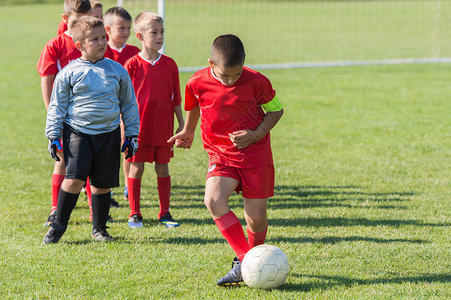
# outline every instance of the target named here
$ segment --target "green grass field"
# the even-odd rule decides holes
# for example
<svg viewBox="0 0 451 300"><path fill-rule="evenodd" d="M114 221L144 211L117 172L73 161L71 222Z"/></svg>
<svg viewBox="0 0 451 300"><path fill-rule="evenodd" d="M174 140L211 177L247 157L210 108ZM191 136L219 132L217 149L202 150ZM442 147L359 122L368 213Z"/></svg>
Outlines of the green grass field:
<svg viewBox="0 0 451 300"><path fill-rule="evenodd" d="M0 5L1 48L0 53L0 125L3 145L0 155L0 299L175 299L451 299L451 207L451 117L451 66L446 64L402 65L280 70L266 71L285 107L285 115L271 133L276 170L276 191L269 203L269 228L267 243L280 247L288 256L291 269L287 282L276 291L254 290L246 287L226 288L216 287L216 280L227 272L234 254L219 233L202 201L207 162L198 134L192 150L177 150L170 165L173 184L171 213L183 224L179 229L167 230L159 225L156 218L158 207L156 179L150 164L143 178L143 210L145 226L142 230L132 230L127 227L128 207L122 196L122 188L113 189L122 207L111 209L111 215L120 222L111 224L110 233L117 239L110 243L96 243L91 240L88 204L82 195L72 216L68 230L58 245L43 246L41 241L46 229L42 226L50 211L50 181L53 163L47 152L47 142L44 135L45 109L41 97L39 79L35 66L44 43L56 33L61 2L48 4ZM241 197L233 196L229 205L242 220L243 212ZM185 84L191 74L181 74L181 84Z"/></svg>

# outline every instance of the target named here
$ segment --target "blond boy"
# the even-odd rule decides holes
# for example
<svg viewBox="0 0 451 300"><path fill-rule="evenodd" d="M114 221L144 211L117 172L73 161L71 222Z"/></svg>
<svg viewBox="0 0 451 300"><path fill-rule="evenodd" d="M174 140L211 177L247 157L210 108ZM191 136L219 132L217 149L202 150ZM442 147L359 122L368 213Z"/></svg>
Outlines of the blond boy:
<svg viewBox="0 0 451 300"><path fill-rule="evenodd" d="M169 211L170 201L171 179L168 164L173 155L173 145L166 142L174 134L174 114L176 115L178 123L177 133L183 128L184 122L181 107L181 100L178 68L174 60L167 56L159 53L164 41L164 32L163 19L157 14L150 12L142 12L135 18L134 25L136 36L142 45L142 51L127 61L125 67L129 73L135 89L140 115L140 133L138 138L140 148L135 156L129 160L131 163L128 181L128 196L130 207L129 226L134 228L143 226L140 205L141 180L144 170L145 162L155 163L155 170L157 177L157 184L159 196L160 210L158 216L160 223L167 227L176 227L180 224L173 219Z"/></svg>

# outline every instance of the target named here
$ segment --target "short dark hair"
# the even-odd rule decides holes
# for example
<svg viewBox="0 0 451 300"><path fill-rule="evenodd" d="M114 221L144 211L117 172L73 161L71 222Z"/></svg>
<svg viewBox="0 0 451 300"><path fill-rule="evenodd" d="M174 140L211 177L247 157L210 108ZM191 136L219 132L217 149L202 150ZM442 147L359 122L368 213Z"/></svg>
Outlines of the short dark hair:
<svg viewBox="0 0 451 300"><path fill-rule="evenodd" d="M91 11L92 9L91 4L89 0L65 0L64 3L64 14L68 15L68 16L72 14L73 13L87 13Z"/></svg>
<svg viewBox="0 0 451 300"><path fill-rule="evenodd" d="M100 27L104 27L104 26L103 22L99 19L91 16L83 16L81 17L76 19L72 24L70 29L74 42L83 42L87 35L87 31L91 30L94 28Z"/></svg>
<svg viewBox="0 0 451 300"><path fill-rule="evenodd" d="M245 57L245 51L244 46L242 42L236 35L230 34L225 34L217 37L214 41L212 45L211 54L211 59L214 64L221 64L226 67L234 67L238 65L244 65Z"/></svg>
<svg viewBox="0 0 451 300"><path fill-rule="evenodd" d="M104 15L104 19L105 25L110 26L112 26L114 21L114 17L116 16L121 18L126 21L132 21L132 18L130 14L122 7L118 6L110 8L106 11Z"/></svg>

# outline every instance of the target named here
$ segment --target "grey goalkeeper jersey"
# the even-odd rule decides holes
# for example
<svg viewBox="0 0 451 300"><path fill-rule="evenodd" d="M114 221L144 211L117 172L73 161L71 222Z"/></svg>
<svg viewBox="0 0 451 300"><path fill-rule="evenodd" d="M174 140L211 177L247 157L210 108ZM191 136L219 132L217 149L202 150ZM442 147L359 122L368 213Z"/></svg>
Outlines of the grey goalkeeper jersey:
<svg viewBox="0 0 451 300"><path fill-rule="evenodd" d="M79 58L69 64L56 75L47 116L45 135L50 139L55 138L59 139L62 135L63 123L67 124L76 130L83 133L93 135L111 132L120 126L121 114L125 129L125 136L138 136L139 130L139 114L134 91L128 72L118 63L107 58L98 61L94 63Z"/></svg>

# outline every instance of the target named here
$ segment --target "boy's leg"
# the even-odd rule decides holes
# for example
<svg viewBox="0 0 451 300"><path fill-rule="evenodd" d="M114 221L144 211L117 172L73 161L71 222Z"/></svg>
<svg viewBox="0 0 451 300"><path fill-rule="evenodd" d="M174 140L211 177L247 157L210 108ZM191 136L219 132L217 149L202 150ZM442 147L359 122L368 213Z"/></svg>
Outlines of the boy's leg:
<svg viewBox="0 0 451 300"><path fill-rule="evenodd" d="M110 189L95 188L97 187L91 185L92 189L92 204L93 222L93 226L92 237L99 241L106 241L114 239L106 230L108 228L106 225L108 219L110 207L110 203L111 193Z"/></svg>
<svg viewBox="0 0 451 300"><path fill-rule="evenodd" d="M129 226L133 228L137 228L142 226L142 215L140 211L140 201L141 183L141 179L144 172L145 166L145 162L132 162L130 166L130 171L128 179L129 204L130 207Z"/></svg>
<svg viewBox="0 0 451 300"><path fill-rule="evenodd" d="M92 220L93 215L92 210L92 192L89 178L88 176L85 186L85 190L88 202L88 204L90 211L89 219Z"/></svg>
<svg viewBox="0 0 451 300"><path fill-rule="evenodd" d="M244 198L244 208L245 218L247 225L248 242L251 249L252 248L260 244L264 244L267 232L268 223L267 222L267 199L254 199Z"/></svg>
<svg viewBox="0 0 451 300"><path fill-rule="evenodd" d="M79 196L81 190L84 184L84 181L76 179L65 179L62 184L61 189L59 193L58 203L56 211L56 218L54 222L49 226L51 226L44 237L43 242L45 244L53 243L57 243L65 231L67 227L70 216L75 206Z"/></svg>
<svg viewBox="0 0 451 300"><path fill-rule="evenodd" d="M62 155L57 155L61 158L59 162L55 162L52 177L52 211L56 209L58 199L58 195L61 187L61 185L65 177L65 165L64 158L61 151L56 153Z"/></svg>
<svg viewBox="0 0 451 300"><path fill-rule="evenodd" d="M173 219L172 215L170 213L170 204L171 182L171 176L170 178L168 163L159 163L155 162L155 170L157 177L157 184L159 196L159 202L160 210L158 216L158 218L161 224L169 228L176 227L180 226L179 222Z"/></svg>
<svg viewBox="0 0 451 300"><path fill-rule="evenodd" d="M61 188L61 185L65 177L65 164L62 150L56 153L60 158L60 162L55 162L52 176L51 187L51 212L47 220L44 225L49 226L55 220L56 214L56 208L57 208L59 192Z"/></svg>
<svg viewBox="0 0 451 300"><path fill-rule="evenodd" d="M110 189L105 189L94 187L96 186L91 186L93 191L92 196L92 201L93 223L93 228L97 228L99 226L106 226L108 218L110 206L110 193L111 193Z"/></svg>
<svg viewBox="0 0 451 300"><path fill-rule="evenodd" d="M244 201L244 206L245 218L247 225L247 229L249 245L251 248L264 243L266 236L268 224L267 219L267 199L273 196L274 192L274 166L271 164L253 168L239 169L240 177L242 181L242 189Z"/></svg>
<svg viewBox="0 0 451 300"><path fill-rule="evenodd" d="M216 176L208 178L206 184L204 201L214 220L221 233L232 248L239 260L241 261L246 253L250 249L240 222L234 213L230 209L228 205L229 197L239 184L239 181L233 178Z"/></svg>
<svg viewBox="0 0 451 300"><path fill-rule="evenodd" d="M128 178L130 171L130 167L131 163L124 158L126 157L123 157L123 164L124 182L124 200L128 200Z"/></svg>
<svg viewBox="0 0 451 300"><path fill-rule="evenodd" d="M67 226L71 213L75 206L79 195L85 183L84 181L77 179L65 179L62 184L58 201L57 214L56 222L60 225Z"/></svg>
<svg viewBox="0 0 451 300"><path fill-rule="evenodd" d="M155 162L155 170L157 177L157 183L159 198L160 210L158 216L159 219L169 212L170 195L171 185L171 178L169 174L169 170L168 163L161 164Z"/></svg>
<svg viewBox="0 0 451 300"><path fill-rule="evenodd" d="M241 274L241 262L247 252L250 248L243 231L240 221L230 209L228 205L228 201L231 194L237 187L239 183L237 179L226 177L215 176L207 179L205 193L205 197L204 201L214 220L216 225L235 253L237 257L232 264L232 269L224 276L218 280L217 284L222 286L238 284L243 281Z"/></svg>
<svg viewBox="0 0 451 300"><path fill-rule="evenodd" d="M111 193L110 188L119 186L120 158L120 131L119 128L111 132L97 135L88 135L87 137L93 147L92 151L93 155L91 167L89 171L89 177L91 181L92 194L93 222L93 226L92 237L98 241L105 241L113 239L106 230L106 225L109 213L111 200Z"/></svg>
<svg viewBox="0 0 451 300"><path fill-rule="evenodd" d="M123 169L124 179L124 200L128 200L128 179L130 171L130 167L131 163L125 159L125 155L121 155ZM121 119L120 129L121 135L121 143L122 145L125 139L125 129L123 123Z"/></svg>

